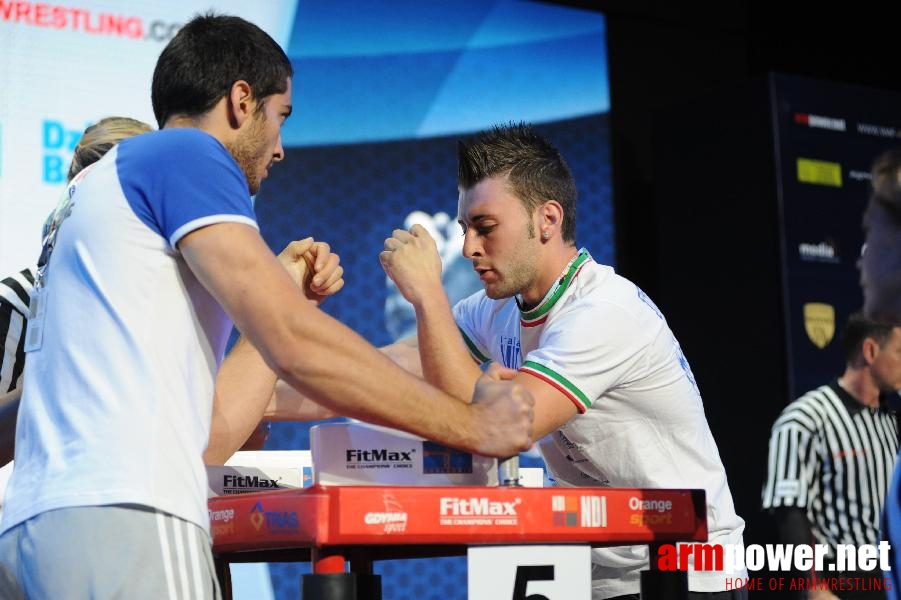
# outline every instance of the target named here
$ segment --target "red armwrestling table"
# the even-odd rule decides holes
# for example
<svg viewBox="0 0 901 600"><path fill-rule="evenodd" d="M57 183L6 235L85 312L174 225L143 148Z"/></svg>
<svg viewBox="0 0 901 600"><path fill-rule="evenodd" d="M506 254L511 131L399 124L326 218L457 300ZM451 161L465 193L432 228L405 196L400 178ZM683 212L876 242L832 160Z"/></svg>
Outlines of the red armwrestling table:
<svg viewBox="0 0 901 600"><path fill-rule="evenodd" d="M372 580L372 562L377 560L464 555L469 546L560 543L598 546L651 544L652 555L657 544L708 540L704 490L589 488L338 486L313 486L309 488L213 497L209 501L214 558L224 597L231 598L229 564L233 562L311 562L314 574L344 573L346 560L353 574ZM377 575L374 584L357 592L361 600L381 597Z"/></svg>

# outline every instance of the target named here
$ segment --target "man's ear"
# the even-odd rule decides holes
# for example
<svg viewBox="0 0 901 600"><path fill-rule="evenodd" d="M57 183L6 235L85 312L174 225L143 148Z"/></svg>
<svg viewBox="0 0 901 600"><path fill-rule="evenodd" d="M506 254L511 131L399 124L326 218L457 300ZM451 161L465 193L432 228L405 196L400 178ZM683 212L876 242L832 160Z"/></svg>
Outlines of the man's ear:
<svg viewBox="0 0 901 600"><path fill-rule="evenodd" d="M876 358L880 350L879 344L873 337L868 337L863 340L861 348L861 356L867 365L872 365Z"/></svg>
<svg viewBox="0 0 901 600"><path fill-rule="evenodd" d="M229 93L228 114L229 124L234 128L239 128L243 125L245 121L251 117L256 105L256 101L253 97L251 86L245 80L238 80L233 83Z"/></svg>
<svg viewBox="0 0 901 600"><path fill-rule="evenodd" d="M559 202L555 200L548 200L541 205L538 209L540 218L540 224L542 228L558 229L562 226L563 218L563 209Z"/></svg>

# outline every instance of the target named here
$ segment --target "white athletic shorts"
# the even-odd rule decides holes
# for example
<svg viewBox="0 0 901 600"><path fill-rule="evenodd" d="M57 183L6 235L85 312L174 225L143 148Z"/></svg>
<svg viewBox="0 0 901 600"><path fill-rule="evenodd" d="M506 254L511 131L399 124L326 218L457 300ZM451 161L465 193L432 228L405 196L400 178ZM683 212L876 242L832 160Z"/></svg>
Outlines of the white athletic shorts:
<svg viewBox="0 0 901 600"><path fill-rule="evenodd" d="M110 505L66 508L42 513L5 532L0 538L0 598L124 598L139 600L219 600L221 595L214 568L209 537L202 528L176 517L140 505Z"/></svg>

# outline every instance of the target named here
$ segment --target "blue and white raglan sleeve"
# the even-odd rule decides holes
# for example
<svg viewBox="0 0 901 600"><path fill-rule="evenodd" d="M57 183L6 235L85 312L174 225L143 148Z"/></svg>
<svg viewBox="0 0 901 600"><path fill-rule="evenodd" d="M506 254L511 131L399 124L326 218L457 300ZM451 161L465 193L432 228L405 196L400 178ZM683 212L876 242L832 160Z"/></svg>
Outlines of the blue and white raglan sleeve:
<svg viewBox="0 0 901 600"><path fill-rule="evenodd" d="M120 143L116 159L119 178L125 197L135 214L143 223L166 239L173 249L184 235L204 226L216 223L229 222L243 223L258 229L246 178L233 157L217 139L197 129L185 128L145 134Z"/></svg>

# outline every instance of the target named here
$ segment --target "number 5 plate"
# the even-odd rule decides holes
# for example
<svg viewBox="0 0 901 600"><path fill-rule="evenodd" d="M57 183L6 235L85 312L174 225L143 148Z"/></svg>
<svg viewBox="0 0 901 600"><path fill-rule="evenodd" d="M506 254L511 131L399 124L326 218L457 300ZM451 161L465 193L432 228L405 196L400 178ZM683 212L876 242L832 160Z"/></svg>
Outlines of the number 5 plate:
<svg viewBox="0 0 901 600"><path fill-rule="evenodd" d="M591 600L591 580L590 547L586 545L517 545L513 546L477 546L468 548L468 600Z"/></svg>

